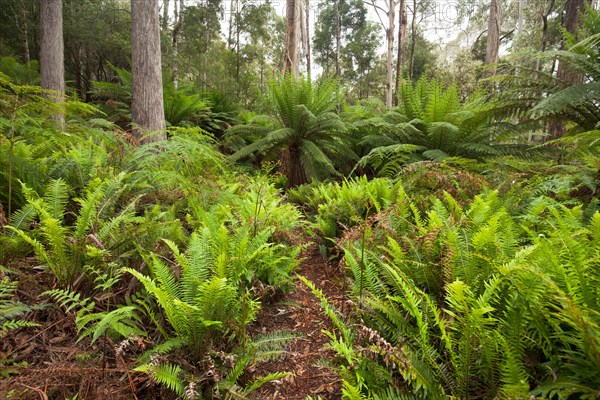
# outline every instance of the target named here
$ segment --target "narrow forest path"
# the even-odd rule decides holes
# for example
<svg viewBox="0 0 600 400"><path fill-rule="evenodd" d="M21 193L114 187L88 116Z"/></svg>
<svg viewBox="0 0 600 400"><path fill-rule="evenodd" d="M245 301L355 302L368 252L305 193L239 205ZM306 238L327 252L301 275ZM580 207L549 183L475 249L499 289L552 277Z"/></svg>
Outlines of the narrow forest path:
<svg viewBox="0 0 600 400"><path fill-rule="evenodd" d="M258 397L265 400L286 399L290 400L321 396L322 399L341 399L341 383L338 375L330 368L322 365L322 360L332 360L335 355L333 351L325 349L329 339L321 330L332 330L331 321L325 316L321 308L319 299L297 278L291 291L283 295L275 303L264 305L252 329L257 333L266 333L280 331L285 331L303 336L289 344L285 355L280 359L259 365L253 373L253 377L260 377L272 372L292 371L293 375L281 380L268 383L259 389ZM311 238L305 236L300 239L298 244L305 246L300 255L301 262L296 270L297 274L305 277L314 283L325 295L333 306L339 309L347 299L341 285L343 274L337 265L333 266L320 254L318 244Z"/></svg>

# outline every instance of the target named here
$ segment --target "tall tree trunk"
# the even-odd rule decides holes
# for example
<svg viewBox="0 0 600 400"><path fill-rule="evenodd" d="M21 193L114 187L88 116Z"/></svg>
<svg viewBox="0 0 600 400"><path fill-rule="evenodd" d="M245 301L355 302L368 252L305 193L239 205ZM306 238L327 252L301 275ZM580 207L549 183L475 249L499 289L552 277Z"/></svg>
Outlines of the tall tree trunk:
<svg viewBox="0 0 600 400"><path fill-rule="evenodd" d="M575 37L577 38L578 34L577 30L578 30L580 23L580 16L585 10L585 0L567 0L565 6L565 14L563 26L565 30ZM583 75L577 71L574 70L564 63L559 62L557 73L557 78L562 82L564 87L566 87L581 84L583 79ZM566 50L566 45L564 39L561 43L561 50ZM592 0L588 0L590 5Z"/></svg>
<svg viewBox="0 0 600 400"><path fill-rule="evenodd" d="M179 34L181 30L183 23L183 1L180 3L179 10L177 8L177 1L175 0L175 24L173 28L172 36L173 56L172 72L173 78L173 83L176 89L178 87L179 79L179 74L178 51L178 42Z"/></svg>
<svg viewBox="0 0 600 400"><path fill-rule="evenodd" d="M163 99L159 15L158 0L131 0L132 30L132 119L134 134L143 142L147 142L166 139ZM155 133L151 136L146 136L150 132Z"/></svg>
<svg viewBox="0 0 600 400"><path fill-rule="evenodd" d="M513 46L515 43L518 49L519 44L522 35L524 18L524 0L518 0L518 17L516 25L514 38L513 42ZM520 66L521 65L517 64L515 70L515 75L519 75L520 71ZM513 47L513 52L517 50Z"/></svg>
<svg viewBox="0 0 600 400"><path fill-rule="evenodd" d="M64 101L65 86L64 73L64 53L63 32L62 9L62 0L41 0L40 7L40 21L41 25L40 36L40 58L41 88L53 91L49 98L60 103ZM54 116L62 124L64 117L62 114Z"/></svg>
<svg viewBox="0 0 600 400"><path fill-rule="evenodd" d="M411 46L410 51L409 72L409 76L412 81L414 72L414 60L416 44L416 25L417 5L417 1L413 0L413 5L411 25Z"/></svg>
<svg viewBox="0 0 600 400"><path fill-rule="evenodd" d="M580 23L580 16L585 10L586 0L567 0L565 6L565 13L563 23L563 28L572 35L577 38L577 33ZM583 84L583 75L578 71L571 68L563 62L558 61L557 78L562 88ZM563 136L566 130L563 121L557 120L549 124L549 139L555 139ZM566 44L564 40L561 43L561 50L566 50ZM589 5L593 0L587 0Z"/></svg>
<svg viewBox="0 0 600 400"><path fill-rule="evenodd" d="M40 57L41 85L44 89L56 91L54 98L58 101L62 101L64 96L65 87L64 74L64 53L62 11L62 0L41 0L40 7L41 32L40 33Z"/></svg>
<svg viewBox="0 0 600 400"><path fill-rule="evenodd" d="M391 110L393 103L393 95L392 91L393 85L393 60L394 38L395 3L395 0L389 0L387 13L388 19L388 27L386 31L387 46L386 57L386 96L386 107Z"/></svg>
<svg viewBox="0 0 600 400"><path fill-rule="evenodd" d="M335 75L338 80L341 75L340 57L341 51L341 19L340 4L342 0L337 0L335 9L336 13L336 36L335 65Z"/></svg>
<svg viewBox="0 0 600 400"><path fill-rule="evenodd" d="M489 9L488 28L485 63L488 67L484 70L483 77L489 77L495 75L495 66L494 66L498 59L498 55L500 38L499 36L500 32L500 0L491 0Z"/></svg>
<svg viewBox="0 0 600 400"><path fill-rule="evenodd" d="M168 29L169 17L168 11L169 7L169 0L163 0L163 12L162 25L162 29L165 33Z"/></svg>
<svg viewBox="0 0 600 400"><path fill-rule="evenodd" d="M398 42L396 66L396 70L395 93L393 100L394 107L398 105L398 99L400 82L402 78L402 68L403 68L406 51L406 47L407 17L407 9L406 0L400 0L399 15L398 38Z"/></svg>
<svg viewBox="0 0 600 400"><path fill-rule="evenodd" d="M310 23L309 25L310 19L310 0L306 0L305 7L306 12L305 13L305 37L306 40L305 45L306 46L305 50L306 54L307 70L307 74L310 78L311 74L311 57L310 34Z"/></svg>
<svg viewBox="0 0 600 400"><path fill-rule="evenodd" d="M21 33L22 40L23 46L23 60L25 64L29 64L30 60L29 39L29 33L27 21L27 15L25 5L23 0L19 0L19 13L11 6L13 10L15 20L15 24L17 28Z"/></svg>
<svg viewBox="0 0 600 400"><path fill-rule="evenodd" d="M542 24L542 34L541 51L545 53L547 46L549 40L548 36L548 18L554 8L555 0L552 0L549 6L547 11L542 12L541 16ZM540 72L541 66L541 59L539 56L536 61L536 71Z"/></svg>
<svg viewBox="0 0 600 400"><path fill-rule="evenodd" d="M240 77L241 79L240 70L241 66L240 43L240 16L239 11L240 10L236 9L236 42L235 46L236 62L236 94L238 101L240 98L240 90L241 92L240 83ZM240 5L238 3L236 6Z"/></svg>
<svg viewBox="0 0 600 400"><path fill-rule="evenodd" d="M230 10L228 32L228 36L227 45L231 51L234 47L232 40L234 18L239 18L237 14L239 0L231 0L230 5Z"/></svg>
<svg viewBox="0 0 600 400"><path fill-rule="evenodd" d="M286 35L284 53L283 68L282 70L283 74L292 74L297 77L299 70L298 47L298 9L298 3L301 0L287 0L286 9Z"/></svg>

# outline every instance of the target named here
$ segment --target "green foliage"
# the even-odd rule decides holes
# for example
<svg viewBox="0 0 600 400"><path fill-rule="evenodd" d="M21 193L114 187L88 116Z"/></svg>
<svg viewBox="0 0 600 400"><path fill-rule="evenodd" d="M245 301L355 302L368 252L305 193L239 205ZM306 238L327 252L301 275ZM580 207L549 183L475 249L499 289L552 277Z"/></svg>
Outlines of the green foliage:
<svg viewBox="0 0 600 400"><path fill-rule="evenodd" d="M0 280L0 338L5 335L8 331L20 328L41 326L39 324L19 318L35 310L41 309L44 306L30 306L19 301L15 301L12 299L16 292L17 288L18 282L12 281L6 277Z"/></svg>
<svg viewBox="0 0 600 400"><path fill-rule="evenodd" d="M163 82L163 95L165 118L169 126L188 126L194 124L198 124L213 131L219 128L223 116L213 115L208 102L204 100L200 93L192 85L185 85L177 87L171 82ZM111 67L118 78L118 82L93 82L94 88L93 92L94 96L103 102L102 110L115 122L124 127L131 122L131 100L132 82L131 73L123 68Z"/></svg>
<svg viewBox="0 0 600 400"><path fill-rule="evenodd" d="M154 298L164 313L167 321L177 337L183 339L193 354L201 354L212 340L220 339L224 335L238 336L242 341L246 340L245 325L254 319L258 304L248 290L256 279L272 280L279 285L295 264L294 253L290 256L283 245L274 245L267 242L272 232L268 230L261 230L253 234L247 229L241 228L236 233L230 233L224 224L215 218L205 214L204 225L191 235L186 251L183 255L172 241L164 240L172 252L180 272L176 276L169 266L155 254L145 257L150 270L150 277L130 268L124 270L137 278Z"/></svg>
<svg viewBox="0 0 600 400"><path fill-rule="evenodd" d="M12 82L18 85L38 85L40 82L39 65L37 61L32 61L28 64L21 64L11 57L2 57L0 60L0 72L9 77Z"/></svg>
<svg viewBox="0 0 600 400"><path fill-rule="evenodd" d="M331 239L338 238L343 230L359 224L371 215L385 210L394 202L403 200L406 196L401 183L382 178L369 180L365 176L357 179L346 180L340 184L332 183L309 186L302 186L289 192L290 199L296 203L303 205L310 214L315 214L315 224L324 238Z"/></svg>
<svg viewBox="0 0 600 400"><path fill-rule="evenodd" d="M107 335L116 340L133 337L143 337L147 336L145 332L141 327L142 323L140 316L142 309L136 305L118 305L113 311L95 311L96 303L89 298L82 298L81 294L65 289L53 289L43 293L49 296L57 302L66 312L75 311L75 320L80 340L90 335L92 343L96 342L101 336Z"/></svg>
<svg viewBox="0 0 600 400"><path fill-rule="evenodd" d="M116 202L128 187L124 182L127 176L124 172L113 178L104 180L96 179L87 186L85 197L76 199L78 206L72 226L65 221L69 199L69 188L62 179L52 181L46 188L44 196L40 197L31 189L24 185L23 190L28 203L11 217L11 225L7 227L32 247L39 262L53 274L61 285L71 285L85 271L84 267L96 265L106 266L106 259L109 254L110 248L118 243L116 232L123 226L134 221L135 201L111 217L104 218L113 210ZM27 227L37 217L39 224L33 231L28 231Z"/></svg>
<svg viewBox="0 0 600 400"><path fill-rule="evenodd" d="M401 82L399 97L399 107L397 111L389 111L379 116L354 123L354 128L361 136L358 146L364 155L359 162L359 166L372 168L378 173L389 176L396 174L403 164L420 160L465 162L470 159L481 160L489 157L517 153L521 148L515 138L518 132L514 124L494 121L481 96L475 96L467 102L463 102L456 86L443 87L439 81L422 78L414 85L408 81Z"/></svg>
<svg viewBox="0 0 600 400"><path fill-rule="evenodd" d="M226 140L233 142L239 141L240 138L250 143L231 154L233 160L261 157L280 160L285 169L288 187L294 187L306 183L312 179L320 179L337 174L336 163L354 159L354 155L343 141L346 126L333 111L339 102L338 86L336 81L325 81L317 85L308 78L296 78L285 76L279 80L271 79L267 99L274 115L273 120L267 125L239 125L230 129L226 135Z"/></svg>
<svg viewBox="0 0 600 400"><path fill-rule="evenodd" d="M579 392L584 397L598 390L598 311L597 275L598 251L595 237L600 214L596 213L587 221L580 206L569 208L546 197L539 197L517 215L510 215L496 191L475 197L471 204L463 208L450 195L443 200L435 200L424 216L410 200L399 203L378 220L378 229L387 233L387 245L377 247L378 234L367 241L367 247L349 241L345 248L345 262L354 282L353 292L364 307L360 316L367 322L362 338L394 377L388 384L403 393L430 398L456 397L461 398L526 398L531 387L537 387L532 394L564 396ZM355 387L367 394L370 388L381 387L377 381L367 381ZM540 360L534 364L526 360Z"/></svg>

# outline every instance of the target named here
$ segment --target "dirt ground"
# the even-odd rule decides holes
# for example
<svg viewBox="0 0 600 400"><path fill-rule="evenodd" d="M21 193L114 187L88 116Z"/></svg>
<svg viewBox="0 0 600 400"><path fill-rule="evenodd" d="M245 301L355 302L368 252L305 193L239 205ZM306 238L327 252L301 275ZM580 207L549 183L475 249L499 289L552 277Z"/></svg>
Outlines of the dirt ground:
<svg viewBox="0 0 600 400"><path fill-rule="evenodd" d="M171 399L175 397L151 381L148 376L130 371L136 364L136 351L130 351L118 356L114 349L119 345L111 342L99 340L92 346L88 338L77 342L78 335L73 315L66 315L57 309L34 311L28 319L40 323L41 327L21 329L5 334L0 343L0 399L71 399L76 394L78 400L91 399L115 400L128 399ZM296 280L291 291L282 295L272 303L264 305L254 323L248 327L250 335L280 331L289 332L299 336L288 345L283 357L277 360L254 365L248 371L248 380L274 372L291 372L291 376L264 384L251 398L268 400L283 399L304 399L308 396L325 399L341 399L340 381L335 372L324 364L333 359L333 352L325 349L329 338L321 331L331 329L331 324L320 308L319 301L300 280ZM340 309L346 300L340 284L343 280L343 276L337 265L331 265L319 252L318 245L305 237L298 237L298 245L305 244L296 273L305 277L321 289L331 303ZM21 301L33 304L40 292L34 280L21 282L18 294ZM136 343L137 350L143 350L145 343ZM4 361L9 359L12 360L8 367Z"/></svg>

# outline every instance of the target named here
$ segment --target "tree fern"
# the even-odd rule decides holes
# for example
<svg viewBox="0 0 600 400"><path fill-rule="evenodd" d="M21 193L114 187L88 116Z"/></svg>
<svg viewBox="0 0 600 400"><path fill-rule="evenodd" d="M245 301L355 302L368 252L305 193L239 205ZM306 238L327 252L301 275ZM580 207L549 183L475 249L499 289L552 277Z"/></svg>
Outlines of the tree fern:
<svg viewBox="0 0 600 400"><path fill-rule="evenodd" d="M455 157L459 159L481 159L502 154L517 154L522 147L513 139L520 134L513 124L506 122L499 124L494 122L488 108L476 96L463 103L455 86L444 88L440 82L423 78L414 85L410 82L403 82L400 87L398 116L396 121L378 117L366 122L371 124L370 134L360 143L364 145L370 143L359 163L363 166L370 165L376 172L390 175L391 171L399 171L401 165L424 159L432 160L440 162ZM416 146L411 148L412 157L403 154L406 148L400 145ZM391 156L387 163L383 155Z"/></svg>
<svg viewBox="0 0 600 400"><path fill-rule="evenodd" d="M253 142L239 149L230 157L235 161L261 154L274 159L284 154L285 158L280 160L286 168L287 183L290 188L305 183L312 179L320 179L334 174L342 166L337 158L351 159L355 156L342 139L347 127L333 111L338 102L337 83L333 81L325 81L316 86L307 78L295 78L287 76L278 80L272 80L269 87L268 100L274 110L277 123L268 128L252 125L232 128L226 135L226 141L235 142L235 136L241 134L247 137L259 134L263 136L254 138Z"/></svg>

